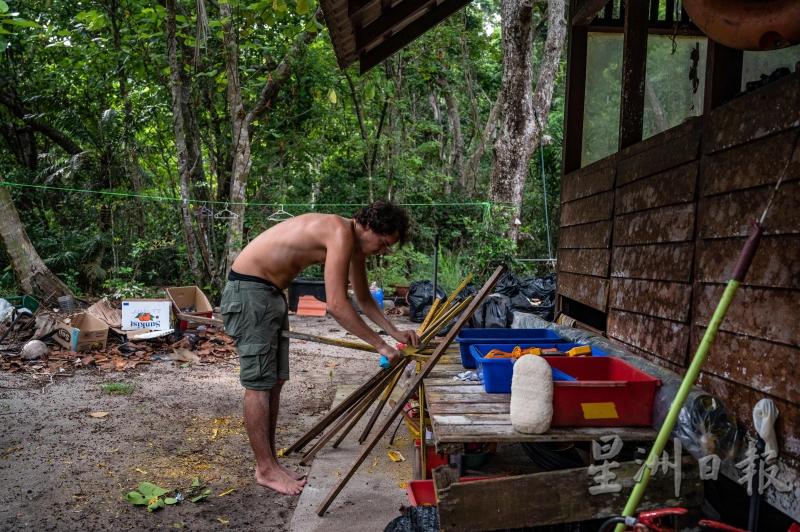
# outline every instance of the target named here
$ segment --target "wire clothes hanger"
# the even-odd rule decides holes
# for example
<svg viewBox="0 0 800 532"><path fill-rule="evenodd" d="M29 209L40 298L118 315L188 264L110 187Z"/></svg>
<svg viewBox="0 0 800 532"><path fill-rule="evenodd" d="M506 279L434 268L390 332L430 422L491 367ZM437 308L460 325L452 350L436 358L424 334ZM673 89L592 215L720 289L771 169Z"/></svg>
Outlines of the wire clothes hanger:
<svg viewBox="0 0 800 532"><path fill-rule="evenodd" d="M267 219L271 221L282 221L294 217L291 213L288 212L283 209L283 204L279 204L279 209L272 213Z"/></svg>
<svg viewBox="0 0 800 532"><path fill-rule="evenodd" d="M206 217L214 217L214 213L213 210L205 205L202 205L198 211L198 215Z"/></svg>
<svg viewBox="0 0 800 532"><path fill-rule="evenodd" d="M230 211L227 207L227 203L226 202L224 209L215 213L214 216L215 219L229 220L238 218L240 216L234 212Z"/></svg>

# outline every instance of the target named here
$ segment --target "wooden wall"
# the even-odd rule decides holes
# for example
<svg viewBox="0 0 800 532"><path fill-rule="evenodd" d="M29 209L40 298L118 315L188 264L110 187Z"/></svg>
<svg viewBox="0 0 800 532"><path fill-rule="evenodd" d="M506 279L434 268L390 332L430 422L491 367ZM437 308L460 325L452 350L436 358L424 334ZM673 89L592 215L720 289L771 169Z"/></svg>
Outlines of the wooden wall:
<svg viewBox="0 0 800 532"><path fill-rule="evenodd" d="M704 115L564 176L562 186L559 258L559 305L576 301L605 314L607 336L636 353L680 373L687 366L729 278L752 221L759 217L800 133L800 74L795 73L749 94L742 95ZM752 429L752 407L759 398L771 397L779 408L778 430L782 455L800 469L800 199L800 154L796 151L766 223L767 230L751 269L722 325L699 384L725 401L742 424Z"/></svg>

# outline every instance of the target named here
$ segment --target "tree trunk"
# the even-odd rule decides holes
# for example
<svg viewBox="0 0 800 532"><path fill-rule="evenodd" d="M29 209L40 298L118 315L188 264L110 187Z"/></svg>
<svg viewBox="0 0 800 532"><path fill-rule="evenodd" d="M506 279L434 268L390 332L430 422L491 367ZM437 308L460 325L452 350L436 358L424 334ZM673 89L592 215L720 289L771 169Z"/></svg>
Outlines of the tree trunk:
<svg viewBox="0 0 800 532"><path fill-rule="evenodd" d="M658 133L670 128L664 110L652 84L645 77L645 93L647 102L649 103L652 110L655 124Z"/></svg>
<svg viewBox="0 0 800 532"><path fill-rule="evenodd" d="M300 57L309 43L316 37L316 33L303 32L299 34L279 65L269 74L257 100L250 111L246 112L243 104L238 66L238 43L232 24L232 12L229 2L219 3L220 13L223 20L223 39L225 63L227 76L227 92L228 106L232 124L232 137L231 148L233 156L230 187L231 214L226 241L223 261L220 265L220 272L224 278L241 250L244 240L243 232L247 183L252 163L251 156L251 130L254 122L266 113L283 85L291 75L293 62ZM321 20L322 13L319 7L315 15L316 20Z"/></svg>
<svg viewBox="0 0 800 532"><path fill-rule="evenodd" d="M176 7L175 0L166 0L167 19L166 23L168 52L168 59L170 70L170 86L172 99L173 121L178 162L181 203L180 208L182 227L187 250L187 257L192 276L197 284L202 284L202 277L197 258L197 246L189 204L191 176L191 164L197 162L190 160L187 144L187 118L184 113L186 106L185 98L188 92L184 84L184 78L182 74L183 65L178 56L176 21Z"/></svg>
<svg viewBox="0 0 800 532"><path fill-rule="evenodd" d="M452 149L449 161L450 170L447 173L452 176L461 176L463 168L464 142L461 127L461 121L458 103L451 90L449 84L443 76L437 79L437 83L442 89L444 97L449 121L452 140Z"/></svg>
<svg viewBox="0 0 800 532"><path fill-rule="evenodd" d="M532 5L530 0L504 0L502 6L502 35L503 67L502 82L500 91L503 99L503 121L500 135L495 144L495 155L490 194L491 201L510 205L512 209L509 237L516 243L519 237L518 220L521 215L522 200L530 159L549 113L554 83L565 35L564 0L548 0L548 32L535 92L532 95Z"/></svg>
<svg viewBox="0 0 800 532"><path fill-rule="evenodd" d="M493 138L497 128L497 123L498 117L502 104L502 93L500 93L491 109L481 134L478 137L472 152L465 164L461 180L464 184L464 187L470 196L474 195L477 187L477 175L481 160L486 148L487 143Z"/></svg>
<svg viewBox="0 0 800 532"><path fill-rule="evenodd" d="M41 259L28 237L19 217L7 187L0 187L0 210L3 214L0 218L0 233L12 266L22 289L27 293L31 293L41 299L44 304L49 304L58 297L64 295L73 295L71 290L51 272Z"/></svg>

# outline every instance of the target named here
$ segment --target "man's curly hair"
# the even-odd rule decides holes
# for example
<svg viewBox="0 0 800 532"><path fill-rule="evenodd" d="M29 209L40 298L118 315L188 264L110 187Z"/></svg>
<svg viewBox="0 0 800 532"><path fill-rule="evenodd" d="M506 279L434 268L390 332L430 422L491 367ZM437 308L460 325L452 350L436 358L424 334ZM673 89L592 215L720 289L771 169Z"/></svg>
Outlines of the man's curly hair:
<svg viewBox="0 0 800 532"><path fill-rule="evenodd" d="M409 219L406 211L402 208L391 202L383 200L378 200L369 205L364 207L355 214L353 218L364 227L380 235L391 235L397 232L399 236L399 240L400 246L404 244L406 240L409 226Z"/></svg>

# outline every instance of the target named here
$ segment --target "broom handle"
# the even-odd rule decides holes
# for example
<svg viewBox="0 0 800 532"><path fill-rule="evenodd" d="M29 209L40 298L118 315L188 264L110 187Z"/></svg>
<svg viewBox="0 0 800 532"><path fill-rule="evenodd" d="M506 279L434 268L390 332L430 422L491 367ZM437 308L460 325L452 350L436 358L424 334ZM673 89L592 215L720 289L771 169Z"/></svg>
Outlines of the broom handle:
<svg viewBox="0 0 800 532"><path fill-rule="evenodd" d="M742 250L731 277L711 319L678 391L671 405L653 446L643 467L641 479L635 484L626 504L622 516L627 517L633 516L646 489L651 473L650 464L654 464L665 448L683 406L692 387L694 386L721 324L733 299L749 268L763 233L763 226L758 222L754 222L751 233ZM624 532L625 524L621 523L615 527L615 532Z"/></svg>

